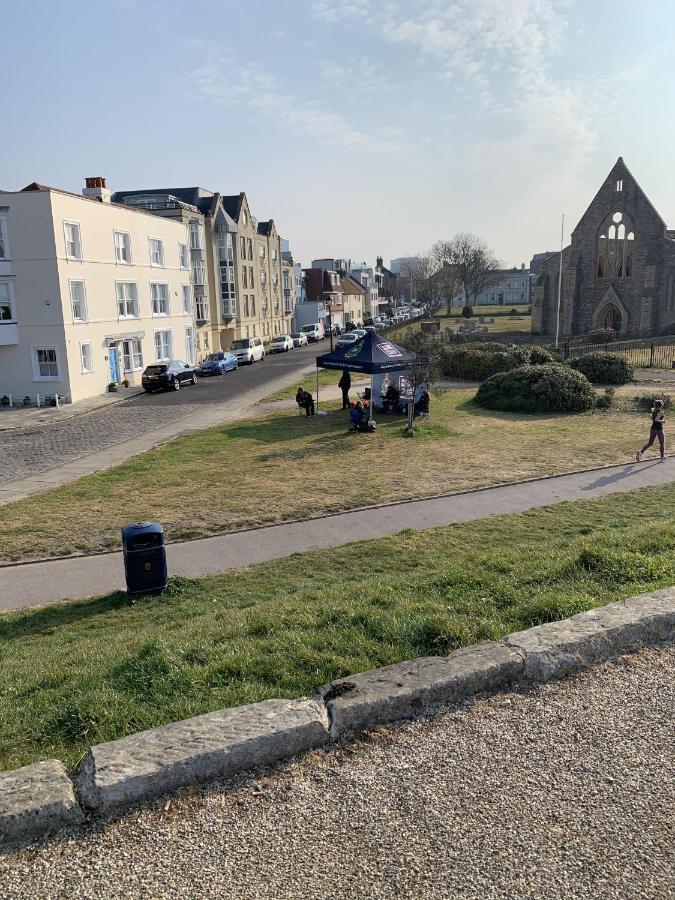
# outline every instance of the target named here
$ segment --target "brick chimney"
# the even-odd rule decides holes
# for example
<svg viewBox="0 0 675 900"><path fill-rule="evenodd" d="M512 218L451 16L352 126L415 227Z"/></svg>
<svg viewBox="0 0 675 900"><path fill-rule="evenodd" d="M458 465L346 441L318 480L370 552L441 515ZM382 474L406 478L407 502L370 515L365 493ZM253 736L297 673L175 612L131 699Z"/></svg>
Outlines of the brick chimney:
<svg viewBox="0 0 675 900"><path fill-rule="evenodd" d="M111 195L111 191L106 186L106 178L99 176L94 177L87 177L85 180L85 187L82 192L83 196L89 198L98 200L99 202L110 203Z"/></svg>

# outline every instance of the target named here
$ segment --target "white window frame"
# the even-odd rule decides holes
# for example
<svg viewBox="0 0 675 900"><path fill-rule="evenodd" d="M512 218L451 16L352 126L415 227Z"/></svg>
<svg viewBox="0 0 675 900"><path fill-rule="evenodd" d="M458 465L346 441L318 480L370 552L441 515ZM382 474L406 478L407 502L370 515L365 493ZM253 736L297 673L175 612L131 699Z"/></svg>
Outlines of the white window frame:
<svg viewBox="0 0 675 900"><path fill-rule="evenodd" d="M189 270L189 254L188 247L187 243L179 242L178 244L179 266L180 270Z"/></svg>
<svg viewBox="0 0 675 900"><path fill-rule="evenodd" d="M0 215L0 247L2 247L2 252L0 255L0 260L5 261L11 259L11 252L10 250L6 215Z"/></svg>
<svg viewBox="0 0 675 900"><path fill-rule="evenodd" d="M133 261L131 243L130 233L119 229L113 229L113 240L115 252L116 263L122 265L131 265ZM124 248L128 253L128 259L120 259L119 250ZM123 243L123 248L118 247L118 235L126 239Z"/></svg>
<svg viewBox="0 0 675 900"><path fill-rule="evenodd" d="M7 284L8 294L8 303L10 311L10 315L9 320L0 315L0 322L12 322L16 321L14 290L12 281L8 279L0 279L0 284ZM4 300L2 305L5 305Z"/></svg>
<svg viewBox="0 0 675 900"><path fill-rule="evenodd" d="M134 281L126 281L120 280L115 282L115 295L117 315L118 319L139 319L139 311L138 284ZM135 290L134 305L134 314L125 313L120 315L119 306L120 299L118 293L118 285L133 285ZM125 309L127 308L128 298L125 298Z"/></svg>
<svg viewBox="0 0 675 900"><path fill-rule="evenodd" d="M131 338L122 340L122 362L125 373L128 372L140 371L144 368L143 361L143 351L142 340L139 338ZM129 354L125 353L124 347L125 343L129 345ZM141 357L139 362L136 366L135 357ZM135 343L139 344L137 353L134 348ZM130 362L130 365L127 365L127 358Z"/></svg>
<svg viewBox="0 0 675 900"><path fill-rule="evenodd" d="M155 353L155 358L158 360L171 360L173 357L173 335L171 329L160 329L154 331L153 341ZM160 346L158 348L157 335L168 335L168 340L166 346L169 351L167 355L159 355Z"/></svg>
<svg viewBox="0 0 675 900"><path fill-rule="evenodd" d="M81 373L84 374L93 374L94 371L92 341L79 342ZM88 348L89 361L88 368L85 361L85 355L83 352L84 348Z"/></svg>
<svg viewBox="0 0 675 900"><path fill-rule="evenodd" d="M81 226L79 222L71 220L63 220L65 257L70 260L82 261L84 257L83 250L83 246L81 232ZM79 251L79 255L71 255L68 250L68 245L67 226L72 226L77 227Z"/></svg>
<svg viewBox="0 0 675 900"><path fill-rule="evenodd" d="M151 236L148 237L149 257L151 267L160 268L165 268L165 252L163 239ZM160 262L153 262L153 248L152 246L153 242L158 242L160 251Z"/></svg>
<svg viewBox="0 0 675 900"><path fill-rule="evenodd" d="M151 308L153 317L166 317L170 315L170 292L168 283L164 282L150 282ZM166 306L164 311L157 311L155 302L156 298L154 289L161 287L165 289L165 296Z"/></svg>
<svg viewBox="0 0 675 900"><path fill-rule="evenodd" d="M181 284L183 311L184 315L192 316L193 310L192 290L190 284Z"/></svg>
<svg viewBox="0 0 675 900"><path fill-rule="evenodd" d="M61 372L59 353L58 347L52 346L35 345L31 347L31 357L34 382L59 382L62 380L60 372ZM57 370L56 376L44 376L40 374L39 367L39 361L36 354L40 351L54 351Z"/></svg>
<svg viewBox="0 0 675 900"><path fill-rule="evenodd" d="M189 365L194 365L195 361L195 352L196 354L194 327L192 326L186 326L185 331L185 342L186 360Z"/></svg>
<svg viewBox="0 0 675 900"><path fill-rule="evenodd" d="M74 323L86 323L88 320L86 289L86 287L84 279L78 278L69 278L69 292L71 308L71 316ZM78 284L82 285L82 297L81 301L83 309L82 310L82 316L78 317L75 316L74 308L73 289L73 284Z"/></svg>

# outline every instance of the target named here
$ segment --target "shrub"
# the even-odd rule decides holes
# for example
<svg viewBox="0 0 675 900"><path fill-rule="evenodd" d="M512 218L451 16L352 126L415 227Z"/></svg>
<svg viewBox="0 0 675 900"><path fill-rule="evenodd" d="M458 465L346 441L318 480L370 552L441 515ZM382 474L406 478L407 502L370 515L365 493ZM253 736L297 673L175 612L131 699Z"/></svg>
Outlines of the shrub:
<svg viewBox="0 0 675 900"><path fill-rule="evenodd" d="M633 379L633 366L626 358L618 354L595 351L571 360L569 365L584 374L591 382L611 384L624 384Z"/></svg>
<svg viewBox="0 0 675 900"><path fill-rule="evenodd" d="M468 318L472 317L474 313L472 307L468 305L465 305L462 309L462 315L463 317Z"/></svg>
<svg viewBox="0 0 675 900"><path fill-rule="evenodd" d="M441 363L442 370L445 375L462 379L482 381L494 374L508 371L524 365L545 365L553 362L553 356L544 348L527 346L517 347L497 344L493 342L486 342L467 345L458 345L443 349Z"/></svg>
<svg viewBox="0 0 675 900"><path fill-rule="evenodd" d="M477 404L495 410L522 412L577 412L591 409L595 404L596 400L594 392L587 378L581 373L560 365L551 364L547 365L525 365L508 372L497 373L488 378L479 388L475 398Z"/></svg>
<svg viewBox="0 0 675 900"><path fill-rule="evenodd" d="M612 329L595 329L588 332L585 336L587 343L596 344L601 344L614 341L617 333Z"/></svg>
<svg viewBox="0 0 675 900"><path fill-rule="evenodd" d="M596 404L598 408L610 408L613 402L615 392L614 388L606 388L603 394L598 396L596 400Z"/></svg>
<svg viewBox="0 0 675 900"><path fill-rule="evenodd" d="M645 394L641 395L637 395L634 399L639 410L648 410L652 408L655 399L661 399L663 402L663 408L668 410L672 405L672 400L670 396L671 395L663 394L656 396L652 394Z"/></svg>

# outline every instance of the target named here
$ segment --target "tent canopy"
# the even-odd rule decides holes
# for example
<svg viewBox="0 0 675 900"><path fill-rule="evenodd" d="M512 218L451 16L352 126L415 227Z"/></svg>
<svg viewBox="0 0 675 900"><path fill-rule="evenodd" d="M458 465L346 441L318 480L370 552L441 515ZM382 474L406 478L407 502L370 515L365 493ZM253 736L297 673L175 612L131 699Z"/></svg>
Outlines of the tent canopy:
<svg viewBox="0 0 675 900"><path fill-rule="evenodd" d="M326 369L345 370L363 373L371 375L375 374L408 369L417 358L415 354L401 347L375 332L370 331L352 346L321 355L316 360L317 367Z"/></svg>

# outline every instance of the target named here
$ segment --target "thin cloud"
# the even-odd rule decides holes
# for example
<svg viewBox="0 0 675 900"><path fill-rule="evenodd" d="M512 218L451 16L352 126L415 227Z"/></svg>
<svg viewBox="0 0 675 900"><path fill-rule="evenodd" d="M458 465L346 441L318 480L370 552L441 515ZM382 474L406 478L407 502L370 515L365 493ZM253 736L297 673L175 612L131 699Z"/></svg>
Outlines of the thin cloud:
<svg viewBox="0 0 675 900"><path fill-rule="evenodd" d="M322 80L334 87L342 88L352 93L364 94L380 90L392 83L383 66L364 56L362 57L349 57L343 61L329 60L323 60L320 65L320 75Z"/></svg>
<svg viewBox="0 0 675 900"><path fill-rule="evenodd" d="M274 125L338 146L365 151L391 150L396 148L392 141L385 142L369 133L353 126L340 114L281 90L275 77L255 64L240 66L220 49L218 54L212 53L211 58L188 75L188 85L201 98L231 108L242 107ZM202 50L206 46L213 52L213 45L202 45Z"/></svg>

